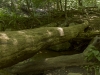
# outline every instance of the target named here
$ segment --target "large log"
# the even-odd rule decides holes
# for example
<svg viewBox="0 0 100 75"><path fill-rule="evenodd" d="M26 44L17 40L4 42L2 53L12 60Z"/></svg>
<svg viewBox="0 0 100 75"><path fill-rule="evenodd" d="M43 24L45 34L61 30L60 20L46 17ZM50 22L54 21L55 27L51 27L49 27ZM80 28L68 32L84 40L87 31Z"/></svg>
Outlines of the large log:
<svg viewBox="0 0 100 75"><path fill-rule="evenodd" d="M75 25L77 26L66 27L60 28L62 27L44 27L33 29L28 30L14 31L0 32L0 68L4 68L15 64L26 59L27 59L31 57L35 54L40 50L44 49L44 48L54 44L59 43L65 41L67 41L71 39L76 37L81 31L82 33L87 26L88 28L88 23L86 20L83 24Z"/></svg>
<svg viewBox="0 0 100 75"><path fill-rule="evenodd" d="M96 61L89 61L85 60L88 55L88 54L93 47L93 46L99 50L100 50L99 46L100 44L100 37L98 37L96 36L90 43L87 47L83 52L83 53L71 55L64 55L55 57L51 57L47 58L45 53L41 55L42 54L38 54L36 55L32 58L31 59L33 60L28 60L20 63L9 68L7 70L12 73L17 74L23 75L31 73L29 74L35 74L42 73L43 71L59 68L73 66L82 66L87 65L92 66L96 64ZM45 59L44 57L41 59L37 59L39 58L43 56L44 55L45 55ZM36 58L37 56L38 58Z"/></svg>
<svg viewBox="0 0 100 75"><path fill-rule="evenodd" d="M38 61L33 59L32 61L27 61L26 63L24 62L25 63L20 63L12 67L7 69L7 71L12 73L15 74L23 75L30 74L34 74L32 75L37 74L38 74L48 70L52 70L53 69L65 67L74 66L79 66L90 65L94 65L94 63L90 62L86 62L88 61L84 60L85 58L83 54L84 53L80 53L80 54L71 55L61 56L49 58L41 59L43 60L38 60Z"/></svg>

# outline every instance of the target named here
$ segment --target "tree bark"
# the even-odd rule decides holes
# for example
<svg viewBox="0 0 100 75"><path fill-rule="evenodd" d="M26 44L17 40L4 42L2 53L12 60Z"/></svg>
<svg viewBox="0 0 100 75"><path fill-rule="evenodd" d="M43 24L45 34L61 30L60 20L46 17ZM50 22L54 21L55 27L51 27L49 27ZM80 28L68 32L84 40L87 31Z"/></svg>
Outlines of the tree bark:
<svg viewBox="0 0 100 75"><path fill-rule="evenodd" d="M83 24L75 25L77 26L65 27L44 27L33 29L28 30L14 31L0 32L0 68L3 68L8 67L17 63L24 60L29 58L31 57L38 52L38 51L43 49L47 47L55 44L60 43L64 41L67 41L76 37L76 35L77 37L79 33L84 31L85 28L88 27L88 23L86 20Z"/></svg>
<svg viewBox="0 0 100 75"><path fill-rule="evenodd" d="M96 61L89 61L85 60L88 54L93 47L93 46L97 48L99 51L100 49L100 37L98 37L96 36L90 43L87 47L83 52L83 53L71 55L66 55L66 56L64 55L55 57L51 57L49 58L45 56L45 58L39 59L35 58L38 57L42 57L38 55L40 54L35 55L37 56L32 58L31 58L32 60L29 59L29 60L26 61L26 60L23 62L11 67L12 68L8 68L9 70L9 72L16 74L24 74L22 75L29 73L27 74L32 73L32 74L43 73L41 72L49 70L53 69L65 67L74 66L83 66L87 65L91 66L95 65Z"/></svg>
<svg viewBox="0 0 100 75"><path fill-rule="evenodd" d="M22 74L23 75L31 73L30 74L32 73L33 74L37 74L41 73L45 71L54 69L59 68L73 66L82 66L87 65L91 65L95 64L91 62L86 62L88 61L84 60L85 58L83 54L84 53L80 53L80 54L71 55L61 56L49 58L47 58L40 60L36 61L36 60L25 62L27 63L18 64L10 68L8 68L9 72L14 73L12 74L17 74L21 75Z"/></svg>

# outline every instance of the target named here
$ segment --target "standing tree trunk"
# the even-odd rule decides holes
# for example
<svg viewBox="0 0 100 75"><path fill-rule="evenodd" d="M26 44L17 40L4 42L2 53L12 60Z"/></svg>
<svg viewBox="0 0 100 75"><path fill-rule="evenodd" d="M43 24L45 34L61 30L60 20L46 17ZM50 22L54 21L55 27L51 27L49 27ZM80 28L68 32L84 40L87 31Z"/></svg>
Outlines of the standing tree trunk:
<svg viewBox="0 0 100 75"><path fill-rule="evenodd" d="M94 5L96 8L97 4L97 0L94 0Z"/></svg>
<svg viewBox="0 0 100 75"><path fill-rule="evenodd" d="M67 0L65 0L65 25L69 24L68 23L68 19L67 12Z"/></svg>
<svg viewBox="0 0 100 75"><path fill-rule="evenodd" d="M83 6L82 1L83 0L78 0L78 2L79 6Z"/></svg>
<svg viewBox="0 0 100 75"><path fill-rule="evenodd" d="M11 8L12 12L16 13L16 10L15 5L13 0L11 0Z"/></svg>
<svg viewBox="0 0 100 75"><path fill-rule="evenodd" d="M60 0L60 10L63 11L62 5L62 1Z"/></svg>
<svg viewBox="0 0 100 75"><path fill-rule="evenodd" d="M60 0L56 0L57 6L57 11L59 11L60 10L59 1Z"/></svg>

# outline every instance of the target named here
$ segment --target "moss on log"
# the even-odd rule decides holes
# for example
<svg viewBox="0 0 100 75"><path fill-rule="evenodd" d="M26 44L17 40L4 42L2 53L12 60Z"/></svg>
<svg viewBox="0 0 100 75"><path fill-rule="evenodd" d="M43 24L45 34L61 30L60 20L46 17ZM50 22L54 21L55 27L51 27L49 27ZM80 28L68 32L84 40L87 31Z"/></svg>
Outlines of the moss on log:
<svg viewBox="0 0 100 75"><path fill-rule="evenodd" d="M88 65L92 65L95 63L85 61L84 59L85 59L84 55L81 53L79 54L72 55L68 56L70 55L62 56L55 57L49 58L47 58L40 60L37 61L35 60L20 64L18 64L10 68L8 68L8 72L10 72L14 74L24 75L27 74L38 74L48 70L50 70L58 68L66 67L67 65L67 67L70 66L81 66Z"/></svg>
<svg viewBox="0 0 100 75"><path fill-rule="evenodd" d="M14 31L0 32L0 68L4 68L15 64L19 62L29 58L31 57L38 52L38 51L43 49L47 47L61 42L71 40L69 39L75 38L81 31L82 33L87 26L88 28L88 23L86 20L83 24L75 25L77 26L66 27L60 28L62 27L44 27L33 29L28 30Z"/></svg>

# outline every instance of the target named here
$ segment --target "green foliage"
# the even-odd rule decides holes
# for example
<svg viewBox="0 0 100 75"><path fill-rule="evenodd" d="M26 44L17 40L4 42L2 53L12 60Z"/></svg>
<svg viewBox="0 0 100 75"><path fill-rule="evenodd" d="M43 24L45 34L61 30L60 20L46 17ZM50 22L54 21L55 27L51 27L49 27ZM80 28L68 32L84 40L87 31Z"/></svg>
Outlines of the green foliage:
<svg viewBox="0 0 100 75"><path fill-rule="evenodd" d="M1 8L0 11L0 31L4 31L6 27L6 25L7 17L10 15L7 13L10 13L6 10Z"/></svg>
<svg viewBox="0 0 100 75"><path fill-rule="evenodd" d="M92 72L95 71L95 75L100 75L99 68L100 70L100 66L99 65L95 65L89 66L91 65L87 65L82 67L85 68L88 72ZM89 75L91 74L86 74Z"/></svg>
<svg viewBox="0 0 100 75"><path fill-rule="evenodd" d="M100 54L99 50L98 50L93 46L92 45L90 49L88 49L88 52L86 56L86 60L90 61L95 59L99 61L100 61Z"/></svg>
<svg viewBox="0 0 100 75"><path fill-rule="evenodd" d="M79 8L78 2L79 0L67 0L67 2L66 2L66 6L65 6L65 0L0 0L0 30L3 31L9 28L11 28L11 29L26 29L26 28L33 28L34 25L37 25L38 26L39 25L45 24L46 22L50 23L51 22L51 20L54 20L55 17L56 17L56 15L57 15L58 18L61 15L61 16L64 15L65 12L64 9L66 8L67 9L67 13L69 15L71 14L72 15L71 17L73 16L73 14L75 14L75 13L72 13L72 14L71 13L70 14L68 13L68 10L74 10L74 9L77 9L81 11L82 8L83 7ZM96 2L94 0L82 0L83 3L83 6L87 6L87 3L91 5L91 4L93 5L93 2L94 2L94 4L96 4ZM38 19L38 16L40 15L40 17L42 17L42 20L41 19ZM37 9L41 9L41 11L38 11L36 12ZM97 3L97 5L99 5L100 6L100 2ZM63 11L63 13L60 13L60 11ZM45 16L48 17L45 19ZM45 21L43 21L43 19L45 19ZM54 10L57 10L57 11L54 11ZM59 9L60 11L58 11ZM59 14L57 15L57 13ZM45 16L42 15L45 15ZM26 16L28 16L26 17ZM71 11L72 12L72 11ZM39 14L40 13L40 14ZM47 14L46 13L47 13ZM56 14L56 15L55 14ZM31 20L30 19L31 19ZM45 22L45 23L44 22Z"/></svg>
<svg viewBox="0 0 100 75"><path fill-rule="evenodd" d="M35 7L38 8L36 7L40 7L44 5L46 1L42 0L32 0L32 2L33 2Z"/></svg>

